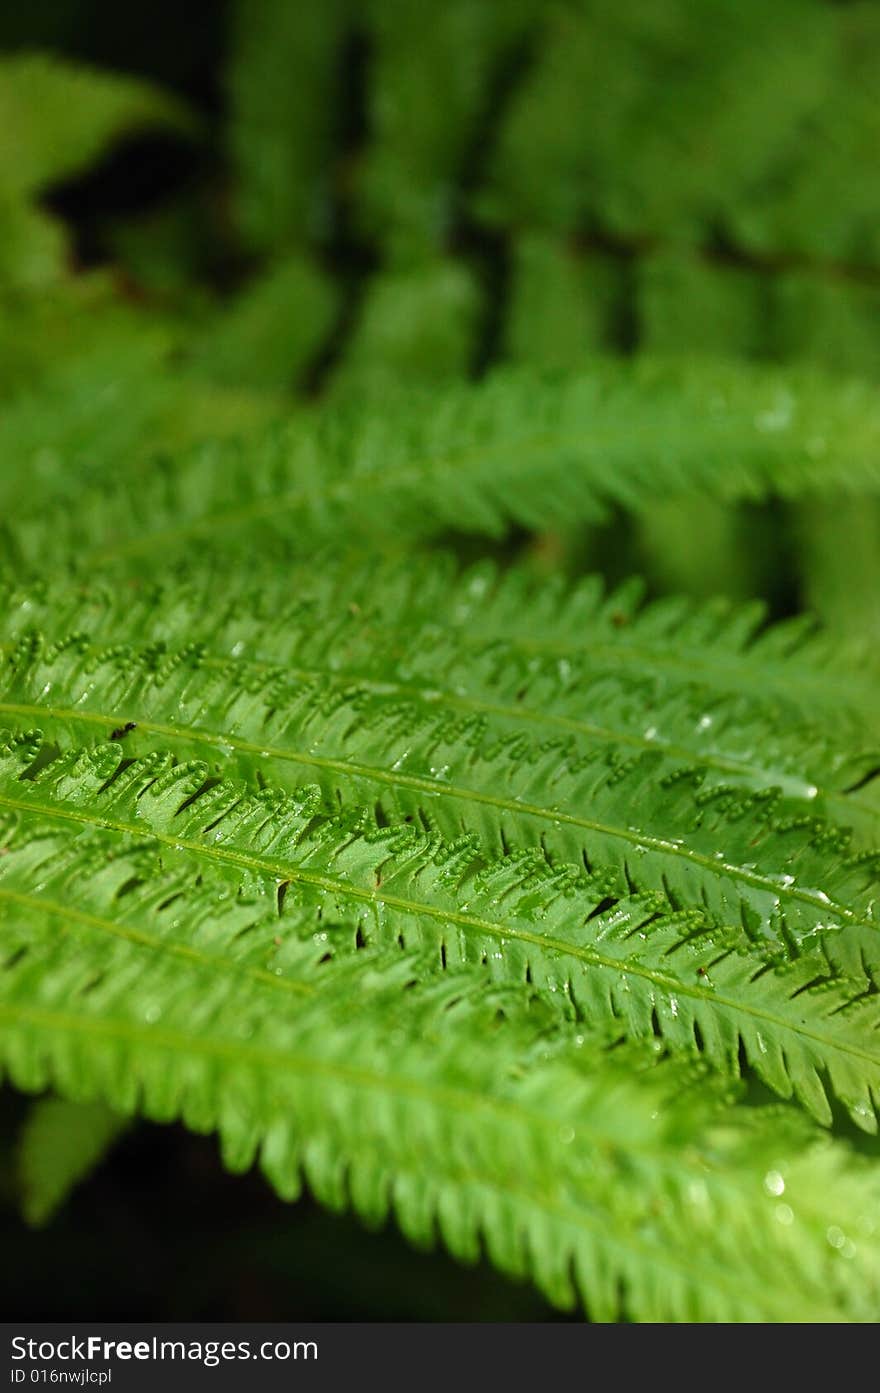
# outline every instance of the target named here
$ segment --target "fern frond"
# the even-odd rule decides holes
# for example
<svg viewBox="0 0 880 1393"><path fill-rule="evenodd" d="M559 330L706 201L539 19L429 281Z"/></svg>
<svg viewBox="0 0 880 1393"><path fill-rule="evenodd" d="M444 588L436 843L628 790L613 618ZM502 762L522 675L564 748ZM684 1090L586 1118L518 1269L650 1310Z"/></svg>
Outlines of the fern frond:
<svg viewBox="0 0 880 1393"><path fill-rule="evenodd" d="M426 537L449 528L498 535L514 523L537 528L603 517L611 505L646 509L655 499L693 489L727 499L801 495L812 490L877 491L880 415L872 386L788 370L757 371L733 363L692 364L600 361L583 373L555 379L509 370L476 387L461 385L406 396L381 413L375 405L302 417L268 440L251 441L239 451L209 448L128 479L117 472L86 487L73 475L20 512L11 531L19 561L37 569L43 556L75 559L83 569L128 560L137 566L214 545L267 548L275 539L286 552L298 552L344 527L352 535Z"/></svg>
<svg viewBox="0 0 880 1393"><path fill-rule="evenodd" d="M335 601L341 582L328 575L296 609L265 615L265 621L210 591L169 592L158 608L153 594L122 618L116 596L104 611L101 591L74 596L45 640L28 630L36 618L52 619L58 592L10 601L9 640L0 681L0 715L74 749L100 742L121 731L131 752L171 749L178 759L209 759L211 773L228 771L295 790L306 779L318 779L331 807L379 804L390 818L415 817L448 838L475 832L494 853L509 846L539 846L557 856L609 870L616 894L633 887L663 890L679 902L746 925L752 934L796 941L822 924L871 923L872 846L878 810L871 780L878 758L845 731L829 737L821 720L787 728L770 703L712 698L686 680L661 686L634 674L626 662L592 672L588 662L518 660L494 644L482 647L439 635L436 622L421 628L403 607L384 636L359 609ZM245 643L275 660L242 656Z"/></svg>
<svg viewBox="0 0 880 1393"><path fill-rule="evenodd" d="M708 42L703 15L681 0L669 0L621 13L609 0L577 0L548 9L533 63L514 96L488 170L488 187L478 193L479 207L500 224L576 233L587 225L626 239L637 251L663 240L670 245L727 244L759 256L878 263L877 193L864 171L865 153L879 132L874 89L880 30L872 5L830 7L785 0L769 9L756 0L712 6L712 43Z"/></svg>
<svg viewBox="0 0 880 1393"><path fill-rule="evenodd" d="M319 11L280 0L239 0L230 7L230 60L227 78L231 109L229 143L237 171L236 196L238 219L248 243L261 252L286 252L309 243L329 230L333 155L337 136L334 99L344 76L342 59L349 5L342 0L333 0Z"/></svg>
<svg viewBox="0 0 880 1393"><path fill-rule="evenodd" d="M625 302L625 271L621 262L600 252L579 256L566 239L533 232L519 235L512 246L510 276L503 339L505 360L538 368L567 370L590 354L613 351L617 346L614 327L620 323Z"/></svg>
<svg viewBox="0 0 880 1393"><path fill-rule="evenodd" d="M590 710L593 682L629 684L643 695L644 712L631 713L633 730L642 730L641 715L689 692L704 710L737 702L736 724L747 728L759 710L774 721L783 744L804 727L814 728L796 755L806 779L816 781L811 755L837 735L850 754L880 738L879 664L871 647L824 632L809 615L768 625L765 605L669 596L644 604L644 586L636 578L611 591L598 575L572 582L559 574L542 576L521 565L502 568L488 561L464 568L449 554L425 551L398 561L333 548L279 571L253 557L246 578L230 578L227 562L200 556L163 572L163 579L130 583L0 580L3 648L35 630L50 648L76 633L96 646L160 643L172 648L195 642L206 657L243 660L289 670L325 665L340 677L424 682L430 691L499 692L531 707L529 689L538 687L543 711ZM726 740L737 732L718 719L702 729L703 753L712 755L722 726Z"/></svg>
<svg viewBox="0 0 880 1393"><path fill-rule="evenodd" d="M99 494L119 472L119 461L125 459L131 486L149 470L157 451L182 451L205 439L238 438L259 427L262 433L279 412L278 399L271 394L230 387L222 388L194 377L182 376L173 354L180 347L172 326L155 316L114 313L96 286L93 296L79 290L61 299L57 315L37 315L29 334L58 333L58 319L78 324L93 318L89 331L80 330L77 352L51 354L30 382L0 407L0 562L18 552L15 544L5 545L18 519L32 506L75 507L77 497L88 498L92 488ZM3 356L15 353L14 344L3 345ZM17 327L15 319L8 325L11 336Z"/></svg>
<svg viewBox="0 0 880 1393"><path fill-rule="evenodd" d="M189 368L227 386L261 388L280 392L299 384L330 333L338 310L338 291L315 261L304 256L287 256L261 273L229 303L225 303L193 337L185 351Z"/></svg>
<svg viewBox="0 0 880 1393"><path fill-rule="evenodd" d="M83 169L121 135L156 125L192 134L195 121L182 102L144 80L73 63L59 57L36 53L5 54L0 61L0 124L7 134L0 146L0 186L20 192L34 193Z"/></svg>
<svg viewBox="0 0 880 1393"><path fill-rule="evenodd" d="M19 739L8 746L0 786L0 811L7 819L0 873L0 909L8 923L58 921L155 947L155 919L130 925L129 916L176 905L172 926L187 925L197 946L204 932L220 943L224 914L244 890L281 914L247 940L265 978L287 936L326 943L326 928L338 925L343 943L429 948L434 964L486 964L498 978L535 982L562 1010L621 1036L659 1036L686 1055L699 1047L723 1072L738 1074L740 1045L758 1075L786 1098L793 1093L820 1121L831 1120L825 1089L842 1099L859 1125L872 1130L880 1097L880 1043L877 1039L875 924L868 910L848 912L847 924L787 954L744 932L735 919L725 928L698 911L672 913L664 895L628 895L616 902L608 875L587 875L582 866L550 865L542 855L498 856L472 836L451 844L407 826L383 827L363 813L331 819L321 813L317 789L251 794L240 784L209 779L206 765L174 765L164 756L128 761L114 745L62 756L41 769L34 742ZM135 893L146 877L129 869L111 916L94 917L91 879L99 896L117 873L108 862L155 844L173 882L150 873L146 903ZM233 952L243 926L233 918ZM195 950L183 946L174 957L191 958Z"/></svg>
<svg viewBox="0 0 880 1393"><path fill-rule="evenodd" d="M0 57L0 1080L34 1096L16 1158L25 1218L42 1223L136 1116L216 1133L229 1170L258 1166L282 1198L310 1189L320 1203L536 1283L551 1301L598 1319L876 1321L880 1312L880 663L868 645L880 496L880 416L875 387L880 203L864 157L880 127L875 92L880 23L866 5L722 0L711 32L684 0L659 0L637 13L609 0L450 0L427 14L401 0L333 0L322 10L271 0L231 0L226 151L143 217L88 211L101 269L74 267L63 229L38 202L132 131L198 134L187 110L146 83L34 55ZM729 598L644 601L640 584L562 577L610 553L614 575L646 565L649 589ZM729 602L757 592L811 603L834 638L804 617L769 626L762 606ZM482 536L506 563L463 567ZM788 363L771 369L701 356L729 352Z"/></svg>
<svg viewBox="0 0 880 1393"><path fill-rule="evenodd" d="M476 323L480 309L480 294L471 270L455 261L435 259L410 270L379 273L370 280L358 318L333 377L331 390L334 396L347 395L381 401L384 411L389 395L397 394L402 384L423 383L442 384L465 376L473 356Z"/></svg>
<svg viewBox="0 0 880 1393"><path fill-rule="evenodd" d="M122 136L153 126L192 136L196 124L182 102L141 79L100 70L34 52L0 56L0 130L6 133L0 141L0 289L28 290L56 283L65 273L65 237L56 222L30 203L52 183L79 172Z"/></svg>
<svg viewBox="0 0 880 1393"><path fill-rule="evenodd" d="M109 1108L102 1102L81 1103L59 1098L38 1099L32 1106L18 1138L18 1170L22 1209L25 1219L34 1226L46 1223L64 1202L75 1186L91 1173L129 1126L129 1119Z"/></svg>
<svg viewBox="0 0 880 1393"><path fill-rule="evenodd" d="M442 1240L460 1260L473 1261L483 1248L503 1271L532 1278L560 1306L582 1298L594 1319L870 1319L878 1298L878 1254L868 1226L878 1201L876 1177L838 1145L814 1143L773 1112L767 1120L727 1112L713 1118L690 1076L661 1063L646 1074L631 1053L623 1060L531 1019L527 996L473 988L471 977L452 972L436 983L412 987L414 963L405 957L328 957L326 941L278 954L282 967L260 972L222 957L219 939L241 960L261 910L232 894L218 906L186 876L197 914L185 927L170 903L156 913L157 886L143 883L144 856L79 860L85 903L8 913L0 985L0 1057L16 1086L106 1100L115 1109L219 1133L227 1166L245 1170L256 1156L279 1193L293 1199L305 1181L324 1205L351 1206L371 1225L393 1213L407 1237L422 1245ZM134 933L132 902L149 915L153 944ZM826 1240L830 1220L845 1237L846 1253ZM125 921L114 936L105 930L120 908Z"/></svg>
<svg viewBox="0 0 880 1393"><path fill-rule="evenodd" d="M457 0L419 12L405 0L371 0L363 8L371 58L368 94L370 137L359 172L355 216L363 232L381 245L387 258L405 264L429 257L448 241L458 215L466 178L473 178L474 152L486 139L484 128L500 80L506 76L539 9L532 0L511 0L502 7Z"/></svg>
<svg viewBox="0 0 880 1393"><path fill-rule="evenodd" d="M773 733L774 704L720 696L681 679L663 688L612 655L595 671L589 662L513 657L499 645L443 635L433 618L418 625L411 610L403 612L386 634L345 607L342 619L328 611L323 625L308 607L280 623L277 611L262 632L252 617L248 644L272 657L243 658L224 634L218 594L197 590L189 596L172 590L176 644L168 640L167 608L127 609L111 626L95 621L101 592L77 596L59 628L53 610L59 591L45 605L26 592L11 599L9 618L0 628L0 712L40 721L47 734L104 739L124 716L138 728L137 746L169 740L189 757L204 757L211 750L249 774L256 746L293 769L283 782L330 759L338 765L338 786L406 766L407 775L454 785L462 779L481 785L480 767L508 752L510 766L526 767L555 751L571 772L598 750L615 766L640 756L656 757L657 775L698 768L701 785L728 784L759 791L773 786L846 824L876 825L880 812L870 791L848 791L871 773L878 758L857 727L830 733L819 719ZM40 609L48 621L48 631L32 625ZM344 740L339 724L351 717ZM123 642L128 632L141 642Z"/></svg>

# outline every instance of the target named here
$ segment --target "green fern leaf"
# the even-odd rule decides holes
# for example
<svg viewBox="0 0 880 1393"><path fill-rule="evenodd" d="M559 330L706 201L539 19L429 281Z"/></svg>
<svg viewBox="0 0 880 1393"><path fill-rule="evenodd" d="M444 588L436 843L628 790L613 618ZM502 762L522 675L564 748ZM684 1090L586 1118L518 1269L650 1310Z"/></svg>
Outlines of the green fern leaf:
<svg viewBox="0 0 880 1393"><path fill-rule="evenodd" d="M478 207L499 224L575 233L597 226L634 252L657 245L717 245L719 239L754 257L877 263L877 192L864 174L865 153L879 129L874 90L880 31L872 5L834 7L784 0L770 8L755 0L713 6L712 45L708 45L704 17L681 0L621 12L610 0L574 0L548 9L533 62L513 98L489 162L488 186L477 193Z"/></svg>
<svg viewBox="0 0 880 1393"><path fill-rule="evenodd" d="M508 370L479 387L454 386L437 393L415 393L380 414L374 406L299 417L287 430L237 452L213 448L153 468L132 480L114 474L84 487L75 474L35 500L10 529L14 556L34 569L45 555L74 559L85 569L110 562L144 563L212 545L268 548L275 538L288 553L344 527L353 535L426 537L448 528L500 535L513 523L539 528L604 516L611 504L646 509L655 499L695 489L727 499L833 490L876 491L880 482L877 446L880 418L872 386L786 370L757 371L743 366L610 361L573 376L553 380Z"/></svg>
<svg viewBox="0 0 880 1393"><path fill-rule="evenodd" d="M29 380L0 407L0 455L5 463L0 482L0 528L7 536L12 521L40 499L57 498L57 506L71 506L74 498L102 491L119 471L119 459L126 459L130 484L148 474L157 451L185 450L206 439L238 438L276 418L279 408L278 397L242 388L220 387L182 375L174 354L180 351L179 333L159 316L118 311L99 282L57 297L52 313L38 312L28 301L6 327L10 342L0 342L0 359L15 356L17 372L28 372ZM31 364L27 364L28 338L33 344ZM4 558L5 547L0 539L0 563Z"/></svg>
<svg viewBox="0 0 880 1393"><path fill-rule="evenodd" d="M691 694L702 712L736 704L736 721L703 722L701 758L733 753L737 727L746 728L762 713L777 726L774 737L782 747L792 740L790 774L799 765L804 778L816 782L813 755L836 736L849 755L880 738L879 666L870 646L833 638L806 615L770 626L760 601L736 606L722 599L701 603L671 595L645 606L641 582L633 580L610 592L596 575L572 583L561 575L539 576L522 565L500 569L488 561L463 569L451 555L429 552L391 561L333 548L278 572L255 556L245 580L230 579L227 561L201 557L164 571L161 581L114 584L63 579L26 585L9 578L3 585L1 642L5 646L36 630L43 633L45 646L57 645L74 633L98 647L129 643L181 646L195 642L206 659L234 659L288 671L315 669L319 663L342 677L425 683L431 692L492 693L530 706L529 688L538 687L543 710L572 715L591 707L591 684L629 684L655 713L665 702ZM644 711L631 714L632 730L642 732ZM800 729L809 729L809 739L797 740Z"/></svg>
<svg viewBox="0 0 880 1393"><path fill-rule="evenodd" d="M0 124L5 133L0 149L0 185L29 194L39 192L53 182L78 173L123 134L157 124L192 133L193 120L181 102L145 81L68 62L58 57L38 54L6 54L0 62Z"/></svg>
<svg viewBox="0 0 880 1393"><path fill-rule="evenodd" d="M31 207L31 200L52 183L78 173L122 136L156 125L192 136L195 122L182 103L142 80L90 68L45 55L24 53L0 57L0 195L0 288L37 288L61 279L64 272L65 240L61 229L46 215Z"/></svg>
<svg viewBox="0 0 880 1393"><path fill-rule="evenodd" d="M18 1170L24 1218L33 1225L41 1225L51 1219L75 1186L94 1170L129 1125L128 1119L99 1102L84 1103L48 1097L34 1103L22 1129L18 1142Z"/></svg>
<svg viewBox="0 0 880 1393"><path fill-rule="evenodd" d="M351 1206L371 1225L393 1213L405 1234L420 1245L442 1240L464 1262L485 1251L503 1271L533 1278L551 1300L568 1307L580 1296L595 1319L871 1319L878 1299L878 1258L870 1227L878 1199L874 1170L858 1163L838 1144L818 1144L773 1111L767 1119L707 1111L712 1085L660 1063L646 1073L631 1051L624 1059L552 1028L522 993L487 991L454 971L435 983L412 987L419 965L406 957L336 956L330 927L299 947L284 938L272 968L263 967L253 941L271 926L261 896L228 894L162 867L150 880L143 848L103 857L83 845L69 847L67 874L80 884L77 900L20 908L7 922L0 986L0 1056L14 1084L28 1091L52 1085L163 1122L179 1116L196 1131L219 1131L227 1166L245 1170L256 1156L280 1194L294 1199L305 1181L324 1205ZM830 1220L844 1236L846 1252L826 1240Z"/></svg>
<svg viewBox="0 0 880 1393"><path fill-rule="evenodd" d="M249 642L261 653L283 635L270 663L242 656L238 602L226 609L215 594L197 590L155 610L155 594L123 620L113 600L103 622L104 643L88 637L102 592L78 596L48 640L30 632L36 602L23 596L7 608L28 626L18 642L14 619L0 689L0 714L74 749L118 735L134 753L171 749L178 759L211 759L210 775L224 770L296 790L304 780L318 779L330 806L380 805L390 819L411 818L449 838L473 832L494 854L508 847L537 846L557 857L601 868L618 896L634 888L663 891L677 904L705 909L723 922L743 922L749 935L790 946L824 926L858 925L873 964L876 786L877 757L844 733L836 744L817 721L777 734L778 713L712 700L688 683L658 691L622 664L615 675L566 660L523 666L491 644L482 650L408 625L405 610L384 643L345 606L336 614L332 580L317 589L328 609L316 613L306 598L298 636L290 619L276 616L257 631L246 607ZM182 647L167 642L172 624L191 637ZM127 628L141 639L139 646L120 644ZM49 598L42 615L50 619L56 600ZM216 617L204 626L193 610Z"/></svg>
<svg viewBox="0 0 880 1393"><path fill-rule="evenodd" d="M319 11L280 0L239 0L231 9L230 64L227 80L231 107L229 142L238 175L236 189L238 219L247 241L260 252L286 252L314 241L329 229L333 155L336 141L335 98L343 76L342 57L348 6L345 0L333 0Z"/></svg>
<svg viewBox="0 0 880 1393"><path fill-rule="evenodd" d="M394 261L405 264L429 258L450 239L464 194L464 183L473 180L473 170L492 107L522 52L523 39L540 12L533 0L510 0L503 6L489 6L469 0L448 0L444 5L418 11L405 0L369 0L363 8L371 59L368 90L370 135L358 179L355 215L359 228Z"/></svg>
<svg viewBox="0 0 880 1393"><path fill-rule="evenodd" d="M288 256L261 274L230 303L211 316L203 328L195 334L187 349L187 363L197 372L229 386L261 388L282 391L299 385L331 332L337 311L338 293L321 269L306 257Z"/></svg>
<svg viewBox="0 0 880 1393"><path fill-rule="evenodd" d="M397 392L402 384L451 382L465 374L472 358L475 324L479 309L479 296L472 273L454 262L437 260L406 271L388 272L371 278L357 322L332 379L332 394L380 399L385 407L389 396Z"/></svg>
<svg viewBox="0 0 880 1393"><path fill-rule="evenodd" d="M206 765L173 765L166 756L127 760L113 744L62 756L41 769L35 743L20 738L7 747L0 789L0 810L7 818L0 872L0 898L13 930L24 919L95 923L107 935L128 936L126 906L140 907L126 892L117 926L92 919L82 867L101 884L100 866L145 844L159 846L162 866L183 868L189 884L218 885L207 897L208 910L247 891L277 904L296 939L323 939L323 924L338 925L351 949L360 943L430 948L436 968L452 963L486 964L497 977L533 981L564 1011L622 1036L661 1036L673 1048L691 1055L698 1047L724 1072L738 1074L740 1045L760 1078L784 1096L795 1095L823 1123L831 1120L825 1082L861 1126L873 1131L880 1094L880 1057L871 958L876 927L869 910L848 912L850 923L786 954L767 940L754 940L734 918L726 928L697 911L672 913L663 895L630 895L615 902L613 880L606 874L587 875L582 866L550 865L540 853L498 856L472 836L451 844L407 826L383 827L362 813L333 819L321 814L317 788L251 795L240 784L209 779ZM177 903L174 922L196 929L202 912L178 885L160 884L160 907ZM268 930L251 945L265 955ZM128 876L128 891L141 882Z"/></svg>

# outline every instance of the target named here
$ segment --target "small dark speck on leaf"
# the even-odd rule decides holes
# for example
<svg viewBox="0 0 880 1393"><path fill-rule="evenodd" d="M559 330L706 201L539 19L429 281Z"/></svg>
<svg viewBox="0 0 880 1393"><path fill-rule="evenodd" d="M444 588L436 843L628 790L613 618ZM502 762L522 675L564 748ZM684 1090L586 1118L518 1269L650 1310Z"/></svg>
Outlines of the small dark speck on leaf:
<svg viewBox="0 0 880 1393"><path fill-rule="evenodd" d="M111 733L109 738L113 741L121 740L137 727L137 722L128 721L122 726L115 728Z"/></svg>
<svg viewBox="0 0 880 1393"><path fill-rule="evenodd" d="M624 626L629 622L626 614L620 611L614 611L611 616L611 620L614 626L619 628Z"/></svg>
<svg viewBox="0 0 880 1393"><path fill-rule="evenodd" d="M280 936L276 935L273 939L273 942L276 947L280 947L282 944L282 940Z"/></svg>

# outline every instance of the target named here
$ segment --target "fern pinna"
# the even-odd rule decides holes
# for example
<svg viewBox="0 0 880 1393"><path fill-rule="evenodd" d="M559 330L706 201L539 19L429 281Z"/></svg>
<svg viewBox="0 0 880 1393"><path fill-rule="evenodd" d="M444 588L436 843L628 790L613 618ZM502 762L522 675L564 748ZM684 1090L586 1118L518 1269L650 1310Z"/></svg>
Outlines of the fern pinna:
<svg viewBox="0 0 880 1393"><path fill-rule="evenodd" d="M598 1321L875 1321L880 1313L880 732L876 613L880 419L875 395L876 212L859 153L877 115L864 74L880 33L863 6L717 6L719 82L694 70L705 29L675 0L648 19L596 0L451 1L426 15L394 0L315 7L232 4L222 187L146 228L115 217L75 245L43 196L135 130L199 148L200 121L151 85L28 54L0 60L0 107L28 139L0 154L0 535L0 1070L29 1104L15 1144L14 1183L27 1221L42 1225L140 1117L216 1135L226 1169L257 1169L285 1201L309 1192L323 1205L535 1285L551 1303ZM367 54L363 113L349 127L332 113L340 71ZM79 254L105 256L115 270L81 268ZM632 82L598 81L615 62Z"/></svg>

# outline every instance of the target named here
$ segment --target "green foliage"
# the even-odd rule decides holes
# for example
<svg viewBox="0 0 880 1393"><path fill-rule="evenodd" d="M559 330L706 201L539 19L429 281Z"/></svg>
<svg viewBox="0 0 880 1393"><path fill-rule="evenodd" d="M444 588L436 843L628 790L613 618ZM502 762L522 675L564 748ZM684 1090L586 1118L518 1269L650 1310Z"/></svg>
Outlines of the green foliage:
<svg viewBox="0 0 880 1393"><path fill-rule="evenodd" d="M518 237L512 256L510 297L505 329L505 351L510 360L552 369L565 369L585 355L613 348L623 300L622 270L616 259L601 255L582 257L555 237L539 233Z"/></svg>
<svg viewBox="0 0 880 1393"><path fill-rule="evenodd" d="M337 97L342 83L341 52L347 8L346 0L331 0L320 9L279 0L239 0L233 7L229 81L231 108L229 143L239 172L237 191L238 219L247 242L260 251L275 252L299 248L327 232L333 192L329 156L334 147L338 107Z"/></svg>
<svg viewBox="0 0 880 1393"><path fill-rule="evenodd" d="M256 1166L284 1200L303 1193L471 1264L481 1258L594 1320L876 1321L879 1311L880 839L878 274L873 158L880 31L868 5L711 3L709 18L679 0L629 10L600 0L455 0L428 13L393 0L323 6L232 4L221 75L191 103L143 79L22 51L0 63L0 433L0 1070L33 1103L15 1142L21 1210L44 1224L137 1116L216 1134L230 1171ZM140 207L101 193L105 154L132 132L190 142L187 176ZM64 180L69 191L51 215L36 202ZM87 218L76 212L86 174L96 190Z"/></svg>
<svg viewBox="0 0 880 1393"><path fill-rule="evenodd" d="M417 390L390 401L380 414L371 403L294 417L291 425L249 440L247 450L214 446L156 464L147 478L98 470L88 488L61 467L18 518L12 555L32 566L47 549L87 567L115 561L185 554L195 542L251 547L256 533L296 550L343 528L366 537L430 537L451 528L499 537L514 524L544 529L579 520L603 520L613 504L642 509L669 495L703 491L727 500L842 490L875 493L880 487L880 413L871 385L789 370L759 371L721 362L707 364L645 359L632 365L603 360L574 375L540 377L507 370L482 385ZM63 507L72 492L79 499L76 512ZM79 521L88 517L85 548Z"/></svg>
<svg viewBox="0 0 880 1393"><path fill-rule="evenodd" d="M661 0L646 10L622 9L607 0L564 0L548 7L531 70L513 100L501 131L486 198L496 217L567 231L589 219L625 238L657 237L687 243L705 239L714 226L755 253L791 252L846 261L877 256L873 184L863 177L854 189L848 180L860 172L878 120L872 90L880 34L873 6L862 4L836 10L796 0L773 5L713 0L710 25L683 0Z"/></svg>
<svg viewBox="0 0 880 1393"><path fill-rule="evenodd" d="M245 386L282 392L299 385L330 331L336 313L336 294L327 277L306 258L290 256L267 269L230 303L211 317L189 346L189 360L193 368L213 380L231 387Z"/></svg>
<svg viewBox="0 0 880 1393"><path fill-rule="evenodd" d="M479 311L479 296L472 276L465 268L451 263L437 262L412 270L389 272L373 278L346 351L332 382L335 394L386 399L403 385L459 379L467 370L473 342L474 327Z"/></svg>
<svg viewBox="0 0 880 1393"><path fill-rule="evenodd" d="M259 894L219 896L209 877L197 888L137 847L109 858L96 847L74 850L50 838L24 843L23 858L40 863L42 906L22 895L9 940L14 959L1 978L0 1045L14 1081L28 1090L47 1085L109 1097L116 1108L220 1133L228 1166L245 1169L259 1148L261 1166L282 1194L294 1198L305 1179L326 1205L352 1205L372 1225L392 1211L413 1242L431 1242L438 1232L461 1260L475 1260L482 1239L496 1264L515 1275L531 1275L554 1301L569 1306L579 1293L596 1317L725 1318L869 1315L878 1277L869 1244L842 1251L825 1239L829 1217L844 1235L863 1231L876 1202L873 1171L774 1112L732 1121L693 1074L647 1063L651 1056L612 1053L549 1026L532 993L486 992L455 971L418 988L418 959L336 956L333 925L298 942ZM767 1282L767 1271L777 1266L789 1279Z"/></svg>
<svg viewBox="0 0 880 1393"><path fill-rule="evenodd" d="M39 1226L48 1222L76 1185L95 1168L126 1129L128 1120L102 1103L80 1103L49 1097L33 1104L19 1139L18 1158L22 1212L29 1223Z"/></svg>
<svg viewBox="0 0 880 1393"><path fill-rule="evenodd" d="M367 117L372 137L360 172L359 209L365 232L380 241L391 259L406 262L421 260L448 241L456 224L463 187L480 155L479 147L499 84L503 81L539 9L534 0L510 0L496 10L479 0L451 0L444 5L420 9L403 0L368 0L365 8L370 44L371 79ZM426 95L443 91L443 102L426 100Z"/></svg>
<svg viewBox="0 0 880 1393"><path fill-rule="evenodd" d="M191 133L193 123L181 104L147 84L132 78L84 70L44 55L0 57L0 289L42 286L62 275L65 244L62 229L31 205L35 194L85 168L122 136L154 125Z"/></svg>

